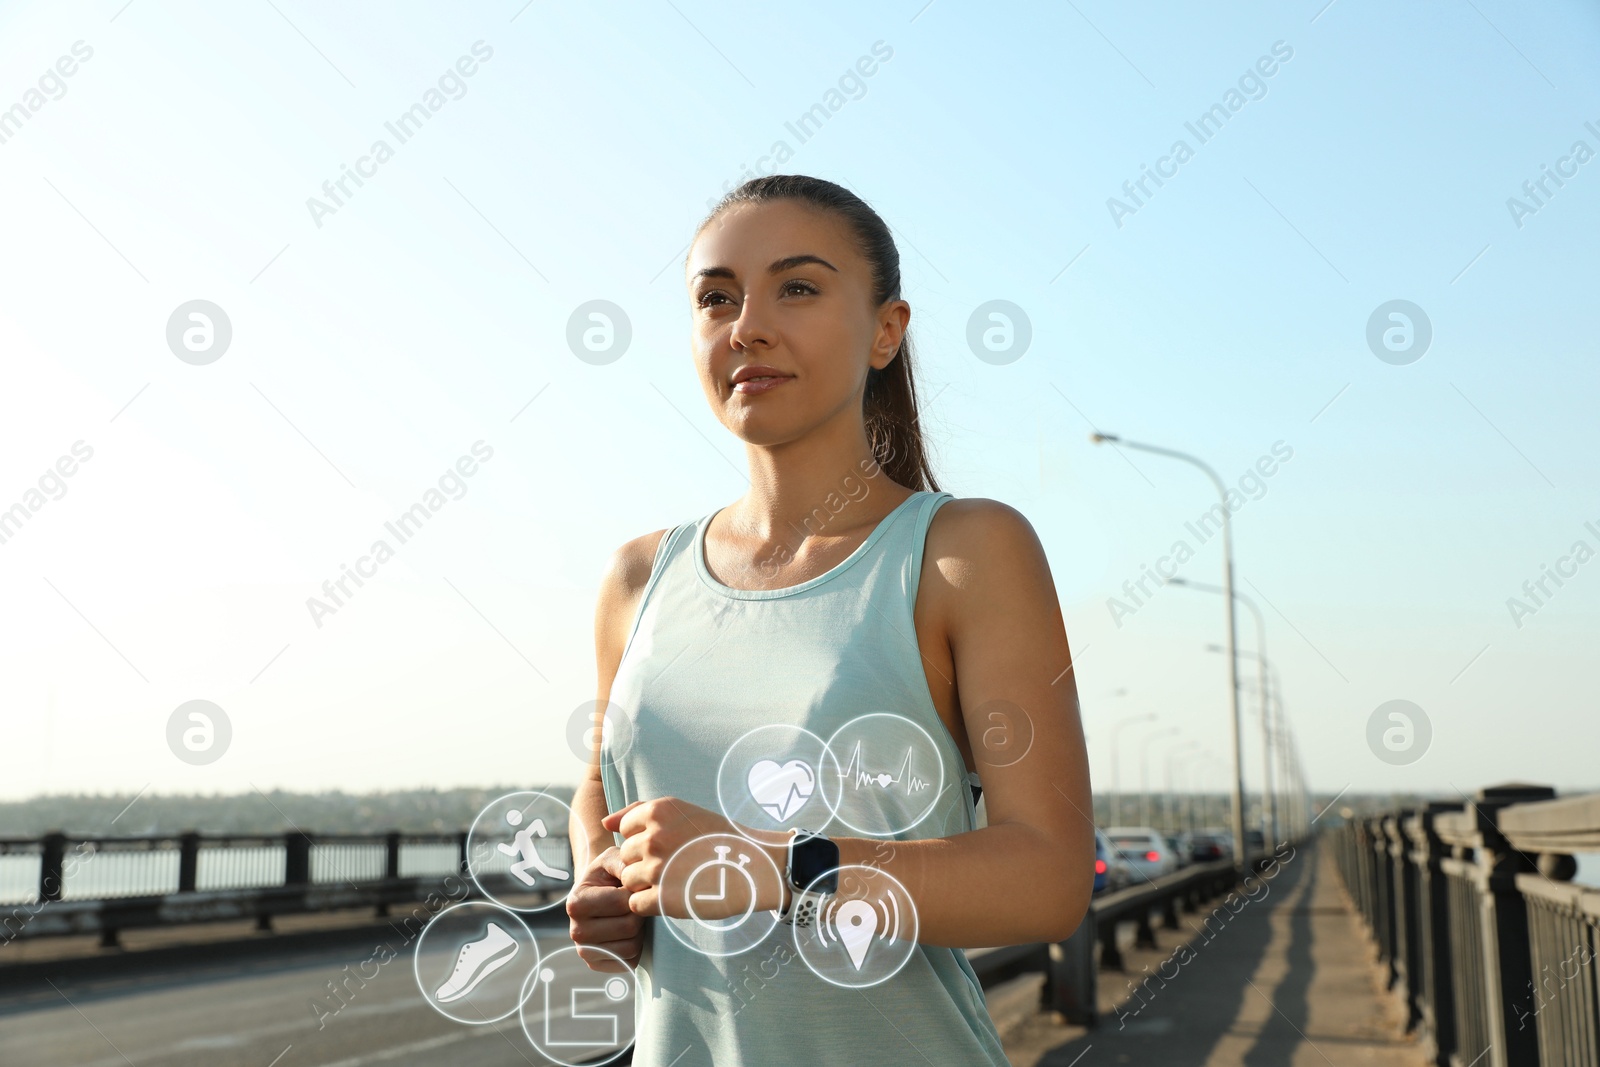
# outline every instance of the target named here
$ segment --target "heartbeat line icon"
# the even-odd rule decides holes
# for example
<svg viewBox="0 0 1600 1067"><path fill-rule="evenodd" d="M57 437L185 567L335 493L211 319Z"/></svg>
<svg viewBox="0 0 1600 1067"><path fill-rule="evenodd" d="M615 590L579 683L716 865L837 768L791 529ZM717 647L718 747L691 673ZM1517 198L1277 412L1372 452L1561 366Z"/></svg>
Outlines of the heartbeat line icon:
<svg viewBox="0 0 1600 1067"><path fill-rule="evenodd" d="M885 772L874 773L861 769L861 742L857 741L849 763L838 776L842 780L847 780L853 777L855 788L859 789L864 786L874 784L885 791L892 785L904 783L907 794L918 792L928 787L930 783L910 773L910 765L912 750L908 747L903 763L898 773L892 776Z"/></svg>

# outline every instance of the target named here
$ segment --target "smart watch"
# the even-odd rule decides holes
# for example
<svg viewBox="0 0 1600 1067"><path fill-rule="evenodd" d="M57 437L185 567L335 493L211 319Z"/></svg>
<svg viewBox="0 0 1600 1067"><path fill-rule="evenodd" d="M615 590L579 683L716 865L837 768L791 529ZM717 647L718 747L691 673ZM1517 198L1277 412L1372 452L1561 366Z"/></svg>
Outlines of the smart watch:
<svg viewBox="0 0 1600 1067"><path fill-rule="evenodd" d="M837 891L837 871L840 853L837 844L818 833L798 829L793 832L786 852L785 878L790 890L789 906L778 915L780 923L807 928L813 924L817 910L826 895Z"/></svg>

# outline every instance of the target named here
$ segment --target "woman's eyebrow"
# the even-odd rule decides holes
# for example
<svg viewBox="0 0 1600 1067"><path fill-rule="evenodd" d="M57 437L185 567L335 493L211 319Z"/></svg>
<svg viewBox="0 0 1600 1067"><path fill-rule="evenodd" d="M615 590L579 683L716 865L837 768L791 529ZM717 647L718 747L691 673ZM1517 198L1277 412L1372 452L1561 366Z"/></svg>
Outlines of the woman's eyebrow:
<svg viewBox="0 0 1600 1067"><path fill-rule="evenodd" d="M838 268L815 254L799 254L780 259L772 263L767 270L769 274L779 273L807 263L815 263L838 273ZM703 277L712 278L735 278L735 273L730 267L714 266L701 269L690 280L697 280Z"/></svg>

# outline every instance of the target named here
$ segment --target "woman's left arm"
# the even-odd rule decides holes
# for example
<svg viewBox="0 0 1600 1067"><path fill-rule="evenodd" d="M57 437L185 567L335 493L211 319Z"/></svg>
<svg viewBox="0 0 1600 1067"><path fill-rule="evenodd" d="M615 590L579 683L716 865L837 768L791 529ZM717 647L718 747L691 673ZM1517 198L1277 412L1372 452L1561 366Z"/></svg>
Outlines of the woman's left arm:
<svg viewBox="0 0 1600 1067"><path fill-rule="evenodd" d="M878 865L901 881L917 904L922 942L955 947L978 947L1065 939L1078 927L1092 896L1094 857L1091 789L1071 654L1046 555L1030 523L1016 510L992 500L953 500L940 509L928 535L920 596L929 597L930 619L948 642L963 725L982 783L988 826L951 837L903 842L850 839L841 842L841 863Z"/></svg>
<svg viewBox="0 0 1600 1067"><path fill-rule="evenodd" d="M903 884L917 906L920 942L951 947L982 947L1065 939L1078 927L1092 896L1094 854L1091 791L1071 656L1045 553L1029 522L1014 509L990 500L966 499L947 503L930 529L919 598L930 598L927 616L948 643L965 734L978 763L989 825L947 838L900 841L839 837L840 865L867 865L887 871ZM666 859L691 838L728 827L722 816L671 798L636 803L606 817L607 828L623 832L624 885L635 893L629 906L639 914L660 914L659 876ZM787 894L779 887L761 906L777 908ZM989 718L991 709L1002 709L1009 722ZM997 754L995 730L1008 731ZM783 852L772 848L773 861L782 869Z"/></svg>

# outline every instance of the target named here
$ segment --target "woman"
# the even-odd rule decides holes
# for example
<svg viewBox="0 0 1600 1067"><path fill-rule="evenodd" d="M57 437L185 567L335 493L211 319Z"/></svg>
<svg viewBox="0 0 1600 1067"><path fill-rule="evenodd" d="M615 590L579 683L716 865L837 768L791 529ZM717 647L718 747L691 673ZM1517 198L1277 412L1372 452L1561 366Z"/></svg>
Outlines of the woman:
<svg viewBox="0 0 1600 1067"><path fill-rule="evenodd" d="M814 177L779 175L751 180L728 195L699 228L687 261L695 368L716 417L746 445L750 491L713 515L624 544L603 580L595 622L600 702L610 701L607 745L574 798L571 837L581 876L568 900L571 936L594 969L638 968L636 1064L1006 1064L977 981L960 948L1065 939L1085 915L1095 867L1089 779L1067 640L1045 555L1028 521L1004 504L938 492L921 437L897 250L883 220L849 190ZM695 879L717 841L732 842L751 888L730 894ZM744 914L771 927L761 942L732 956L681 931L720 930ZM988 825L975 825L980 772Z"/></svg>

